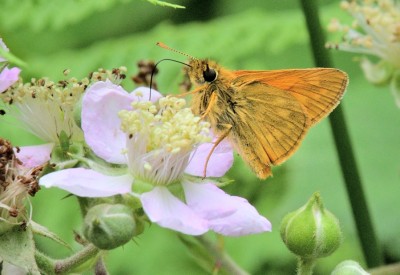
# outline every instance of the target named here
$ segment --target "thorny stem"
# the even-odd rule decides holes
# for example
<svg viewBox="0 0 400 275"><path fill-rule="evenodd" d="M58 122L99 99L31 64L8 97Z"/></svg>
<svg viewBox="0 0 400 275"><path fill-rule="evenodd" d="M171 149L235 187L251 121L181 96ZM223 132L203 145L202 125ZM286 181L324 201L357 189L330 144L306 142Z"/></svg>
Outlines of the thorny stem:
<svg viewBox="0 0 400 275"><path fill-rule="evenodd" d="M38 266L41 271L45 274L53 275L58 274L68 273L80 265L93 258L97 256L101 251L101 250L91 244L87 244L89 245L84 246L82 250L71 256L65 259L55 260L40 252L36 250L35 253L35 259ZM105 270L106 273L97 273L100 274L108 274L104 267L103 269L100 270ZM100 269L103 266L99 266ZM96 264L96 268L98 267Z"/></svg>
<svg viewBox="0 0 400 275"><path fill-rule="evenodd" d="M97 255L101 250L91 244L86 245L88 246L83 247L83 249L75 254L65 259L55 261L55 272L56 274L65 273L72 270L74 268L75 268L89 260L97 256Z"/></svg>
<svg viewBox="0 0 400 275"><path fill-rule="evenodd" d="M104 263L103 257L99 257L99 259L97 261L94 270L95 268L95 275L107 275L109 274Z"/></svg>
<svg viewBox="0 0 400 275"><path fill-rule="evenodd" d="M299 257L298 259L297 274L300 275L312 275L313 273L313 269L315 265L316 262L315 259L307 259Z"/></svg>
<svg viewBox="0 0 400 275"><path fill-rule="evenodd" d="M203 236L199 236L195 238L210 252L210 253L218 264L226 270L228 274L237 275L248 275L248 273L241 268L231 259L229 255L224 252L223 250L214 243L208 240Z"/></svg>
<svg viewBox="0 0 400 275"><path fill-rule="evenodd" d="M345 120L343 110L339 105L329 118L340 163L349 199L351 204L353 215L366 262L369 267L379 266L383 261L382 254L374 231L362 185L354 155ZM325 41L319 18L316 0L300 0L309 33L315 63L317 67L332 67L330 57L325 48Z"/></svg>

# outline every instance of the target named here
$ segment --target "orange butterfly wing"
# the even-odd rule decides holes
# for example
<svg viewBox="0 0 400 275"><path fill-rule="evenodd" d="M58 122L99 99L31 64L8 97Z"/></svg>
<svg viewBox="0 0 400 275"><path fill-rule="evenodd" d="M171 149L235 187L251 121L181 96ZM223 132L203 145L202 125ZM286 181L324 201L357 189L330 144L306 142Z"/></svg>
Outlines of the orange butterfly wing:
<svg viewBox="0 0 400 275"><path fill-rule="evenodd" d="M328 114L338 105L347 85L347 75L339 70L333 69L318 69L281 70L275 71L234 71L236 78L231 82L235 92L235 104L236 120L229 137L233 142L236 150L251 167L260 178L265 178L271 175L270 166L282 163L296 151L309 128Z"/></svg>
<svg viewBox="0 0 400 275"><path fill-rule="evenodd" d="M240 85L240 82L233 81L233 87L235 87L234 107L235 119L228 137L233 143L236 150L260 178L265 178L271 175L270 165L278 165L284 161L293 154L300 144L310 126L310 122L303 108L296 98L289 92L257 82Z"/></svg>
<svg viewBox="0 0 400 275"><path fill-rule="evenodd" d="M311 69L297 69L283 70L261 71L234 71L236 79L245 82L259 82L290 92L302 105L305 109L308 117L313 125L326 116L339 104L340 100L343 96L348 83L348 78L347 74L340 70L331 68L315 68Z"/></svg>

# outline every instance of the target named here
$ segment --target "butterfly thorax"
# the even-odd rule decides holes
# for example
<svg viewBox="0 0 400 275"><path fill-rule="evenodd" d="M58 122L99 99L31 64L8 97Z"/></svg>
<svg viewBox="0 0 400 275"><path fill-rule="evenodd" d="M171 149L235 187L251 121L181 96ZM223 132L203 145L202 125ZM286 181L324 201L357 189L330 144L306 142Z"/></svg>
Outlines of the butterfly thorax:
<svg viewBox="0 0 400 275"><path fill-rule="evenodd" d="M192 103L192 109L195 114L202 116L211 123L211 126L216 130L223 124L232 124L230 113L234 113L234 90L231 85L234 75L229 71L222 68L213 61L207 60L192 60L189 64L191 66L188 73L192 83L196 84L197 88L199 91L193 94ZM212 101L212 97L216 97L213 103ZM215 71L215 78L213 78L214 74Z"/></svg>

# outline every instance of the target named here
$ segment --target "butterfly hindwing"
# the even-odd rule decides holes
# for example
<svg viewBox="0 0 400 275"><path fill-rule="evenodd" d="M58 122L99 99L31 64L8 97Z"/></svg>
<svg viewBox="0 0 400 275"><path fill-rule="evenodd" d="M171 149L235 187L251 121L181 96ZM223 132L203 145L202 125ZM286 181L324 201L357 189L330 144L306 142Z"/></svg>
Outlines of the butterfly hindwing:
<svg viewBox="0 0 400 275"><path fill-rule="evenodd" d="M310 124L309 120L305 113L304 109L295 97L289 92L272 87L259 82L249 83L242 85L242 82L239 80L234 82L235 95L234 100L235 104L234 109L236 116L235 125L233 125L230 136L237 151L252 168L256 172L259 177L264 178L270 175L270 166L279 164L286 160L299 146Z"/></svg>

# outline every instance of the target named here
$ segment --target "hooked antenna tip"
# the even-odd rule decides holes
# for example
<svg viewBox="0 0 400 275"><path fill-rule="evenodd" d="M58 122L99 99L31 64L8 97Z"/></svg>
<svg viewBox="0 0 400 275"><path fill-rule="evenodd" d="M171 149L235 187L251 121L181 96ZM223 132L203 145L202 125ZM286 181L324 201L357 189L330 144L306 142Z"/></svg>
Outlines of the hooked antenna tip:
<svg viewBox="0 0 400 275"><path fill-rule="evenodd" d="M165 44L161 42L157 42L156 45L162 48L169 50L173 52L175 52L188 57L193 60L195 60L197 59L187 54L172 48L171 48Z"/></svg>

